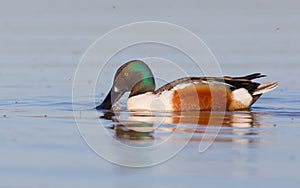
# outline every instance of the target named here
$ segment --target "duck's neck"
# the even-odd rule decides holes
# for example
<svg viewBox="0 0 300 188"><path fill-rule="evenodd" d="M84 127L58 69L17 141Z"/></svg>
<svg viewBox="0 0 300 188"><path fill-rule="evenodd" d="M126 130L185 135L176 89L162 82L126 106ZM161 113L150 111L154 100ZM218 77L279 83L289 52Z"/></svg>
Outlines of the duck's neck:
<svg viewBox="0 0 300 188"><path fill-rule="evenodd" d="M155 81L153 77L149 77L145 78L136 84L132 89L129 96L130 97L142 94L148 92L154 92L155 88Z"/></svg>

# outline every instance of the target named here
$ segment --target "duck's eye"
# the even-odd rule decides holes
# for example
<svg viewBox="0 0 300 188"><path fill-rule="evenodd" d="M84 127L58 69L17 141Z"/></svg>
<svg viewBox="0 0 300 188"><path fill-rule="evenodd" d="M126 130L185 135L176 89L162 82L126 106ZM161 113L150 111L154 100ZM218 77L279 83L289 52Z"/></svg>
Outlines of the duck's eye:
<svg viewBox="0 0 300 188"><path fill-rule="evenodd" d="M126 77L130 74L127 72L125 72L124 75Z"/></svg>

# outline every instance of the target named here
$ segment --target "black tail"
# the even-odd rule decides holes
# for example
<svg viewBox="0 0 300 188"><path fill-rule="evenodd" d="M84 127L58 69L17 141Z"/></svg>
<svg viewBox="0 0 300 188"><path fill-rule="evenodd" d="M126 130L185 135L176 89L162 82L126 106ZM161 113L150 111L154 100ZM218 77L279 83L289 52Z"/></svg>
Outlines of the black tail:
<svg viewBox="0 0 300 188"><path fill-rule="evenodd" d="M240 77L233 77L225 76L224 78L224 82L232 86L231 89L232 90L238 89L240 88L244 88L248 90L250 94L251 93L252 93L259 87L260 83L255 82L251 81L251 80L267 76L260 73L254 73L252 74Z"/></svg>
<svg viewBox="0 0 300 188"><path fill-rule="evenodd" d="M241 79L242 80L250 80L248 81L255 79L263 77L266 77L266 75L262 75L261 73L254 73L246 76L238 77L231 77L225 76L224 79L229 78L237 80Z"/></svg>

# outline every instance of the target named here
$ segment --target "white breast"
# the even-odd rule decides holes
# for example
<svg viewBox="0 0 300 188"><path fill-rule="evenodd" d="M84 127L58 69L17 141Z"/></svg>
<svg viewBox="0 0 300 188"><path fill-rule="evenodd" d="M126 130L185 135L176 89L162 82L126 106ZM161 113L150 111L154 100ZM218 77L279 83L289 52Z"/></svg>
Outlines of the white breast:
<svg viewBox="0 0 300 188"><path fill-rule="evenodd" d="M149 92L139 95L128 98L127 103L127 109L130 111L172 111L172 107L171 100L173 95L173 91L165 91L158 95L154 95L152 92Z"/></svg>

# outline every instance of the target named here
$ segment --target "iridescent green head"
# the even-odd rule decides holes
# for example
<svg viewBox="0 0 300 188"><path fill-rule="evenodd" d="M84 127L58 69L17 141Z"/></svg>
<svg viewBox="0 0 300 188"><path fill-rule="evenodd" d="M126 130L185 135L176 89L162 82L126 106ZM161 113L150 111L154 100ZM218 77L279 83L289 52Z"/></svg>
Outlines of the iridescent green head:
<svg viewBox="0 0 300 188"><path fill-rule="evenodd" d="M138 60L134 60L126 63L120 67L117 71L115 75L114 80L112 87L110 91L102 103L102 104L96 107L98 109L110 109L114 103L118 101L125 92L130 92L130 93L129 97L148 92L153 92L155 88L155 83L153 75L149 67L142 61Z"/></svg>

